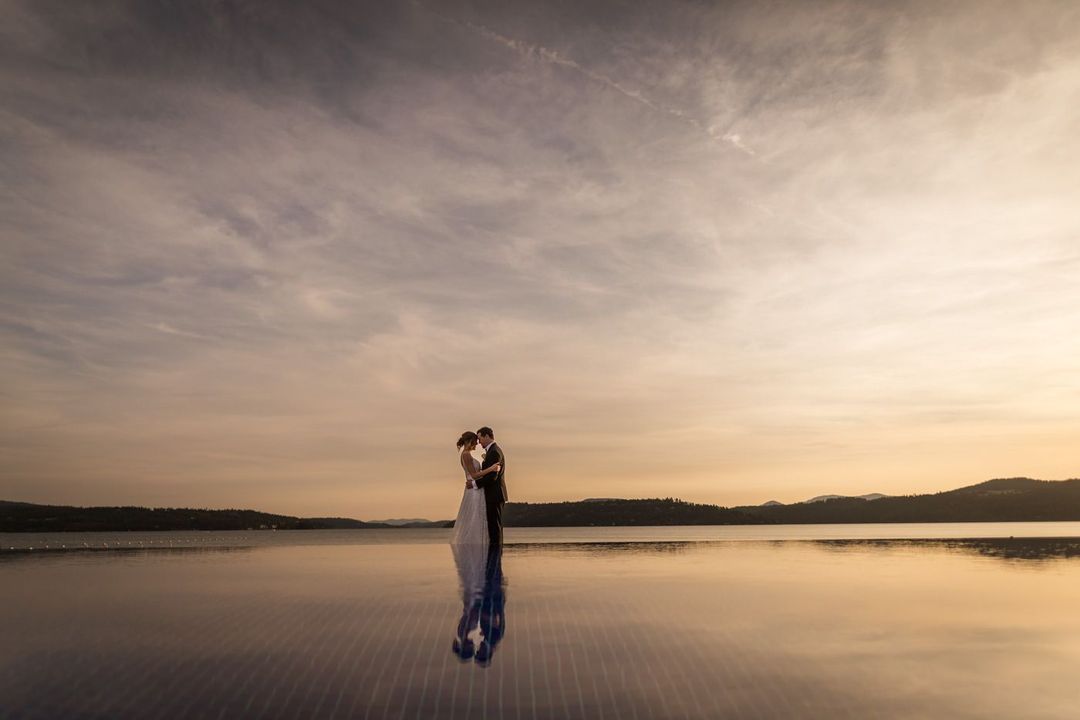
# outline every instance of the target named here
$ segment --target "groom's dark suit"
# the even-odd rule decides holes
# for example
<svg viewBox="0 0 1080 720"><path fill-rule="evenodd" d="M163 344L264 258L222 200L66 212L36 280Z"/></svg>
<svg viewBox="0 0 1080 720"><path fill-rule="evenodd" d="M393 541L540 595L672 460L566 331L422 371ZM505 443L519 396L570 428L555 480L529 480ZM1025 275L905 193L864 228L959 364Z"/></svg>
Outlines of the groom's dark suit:
<svg viewBox="0 0 1080 720"><path fill-rule="evenodd" d="M501 448L493 441L487 448L481 470L489 468L497 463L501 463L501 469L496 473L488 473L476 480L477 487L482 488L485 495L487 521L490 541L492 545L502 544L502 522L501 518L502 506L508 499L505 482L506 462L505 456Z"/></svg>

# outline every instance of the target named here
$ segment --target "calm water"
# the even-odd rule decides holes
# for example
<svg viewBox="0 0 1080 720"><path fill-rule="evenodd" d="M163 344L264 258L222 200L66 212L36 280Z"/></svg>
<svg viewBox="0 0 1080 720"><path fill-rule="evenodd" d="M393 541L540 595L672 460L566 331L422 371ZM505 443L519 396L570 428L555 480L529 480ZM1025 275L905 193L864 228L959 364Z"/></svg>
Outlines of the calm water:
<svg viewBox="0 0 1080 720"><path fill-rule="evenodd" d="M0 627L0 718L427 718L794 718L1076 718L1080 706L1080 542L1076 523L873 527L885 540L860 527L790 526L761 536L762 528L513 529L502 555L450 552L445 531L249 533L91 534L35 538L0 534L0 580L4 601Z"/></svg>

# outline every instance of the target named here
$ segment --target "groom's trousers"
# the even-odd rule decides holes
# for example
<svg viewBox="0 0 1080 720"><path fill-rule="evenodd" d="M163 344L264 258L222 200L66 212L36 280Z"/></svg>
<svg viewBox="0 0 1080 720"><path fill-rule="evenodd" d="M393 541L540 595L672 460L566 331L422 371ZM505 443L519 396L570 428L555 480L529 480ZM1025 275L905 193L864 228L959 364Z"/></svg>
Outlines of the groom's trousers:
<svg viewBox="0 0 1080 720"><path fill-rule="evenodd" d="M492 546L501 545L502 541L502 523L501 516L503 503L498 502L496 503L487 503L486 507L487 513L487 521L489 536L489 541Z"/></svg>

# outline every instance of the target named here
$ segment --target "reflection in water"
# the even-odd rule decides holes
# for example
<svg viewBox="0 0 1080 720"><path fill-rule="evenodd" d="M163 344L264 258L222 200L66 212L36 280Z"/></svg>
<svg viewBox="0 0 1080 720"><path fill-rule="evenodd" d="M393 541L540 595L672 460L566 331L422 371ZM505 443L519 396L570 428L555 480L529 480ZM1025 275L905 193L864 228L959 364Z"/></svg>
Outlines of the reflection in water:
<svg viewBox="0 0 1080 720"><path fill-rule="evenodd" d="M1074 720L1080 700L1075 668L1080 666L1080 567L1075 540L986 541L618 543L507 545L503 553L459 547L451 567L442 535L438 544L268 546L236 552L78 552L0 557L4 605L0 617L0 718L44 719L63 718L394 718L489 718L621 720L744 718L748 720L964 718L1034 718ZM505 569L514 580L513 636L508 644Z"/></svg>
<svg viewBox="0 0 1080 720"><path fill-rule="evenodd" d="M616 555L627 557L638 555L676 555L737 547L768 547L778 550L802 546L822 548L829 551L864 550L925 552L942 551L966 555L974 555L1011 561L1020 560L1045 561L1064 560L1080 558L1080 538L1057 538L924 539L816 539L749 541L655 541L629 542L514 543L509 546L513 552L526 552L533 555L586 555L593 556Z"/></svg>
<svg viewBox="0 0 1080 720"><path fill-rule="evenodd" d="M799 539L693 541L684 540L596 542L524 542L508 543L512 552L536 555L618 555L624 557L643 555L677 555L739 545L772 547L776 549L804 545L831 550L936 551L982 556L1011 561L1018 560L1048 561L1080 558L1080 538L1060 537L1033 538L1018 537L1014 538L930 539ZM172 541L169 546L145 547L83 547L76 545L60 548L55 544L47 550L26 547L0 548L0 564L25 561L35 563L52 562L71 563L97 555L112 558L164 557L173 554L249 553L274 546L230 545L213 546L172 545ZM482 578L487 560L486 551L480 548L478 557L465 557L456 549L454 555L462 587L482 589ZM443 544L443 536L432 535L425 544Z"/></svg>
<svg viewBox="0 0 1080 720"><path fill-rule="evenodd" d="M97 558L108 558L112 560L144 560L148 558L163 558L171 555L184 556L235 554L253 553L257 548L246 546L212 546L210 547L174 547L130 548L126 547L113 549L91 548L75 548L44 551L37 551L29 549L0 550L0 564L22 562L32 563L36 565L51 563L70 564L85 561L91 562Z"/></svg>
<svg viewBox="0 0 1080 720"><path fill-rule="evenodd" d="M451 651L463 662L474 660L479 667L486 667L490 665L497 647L504 637L506 630L506 606L505 578L502 572L502 546L497 544L490 546L468 544L451 546L459 578L462 597L462 609Z"/></svg>
<svg viewBox="0 0 1080 720"><path fill-rule="evenodd" d="M1009 538L1005 539L935 540L821 540L809 541L829 549L864 549L875 548L887 550L907 549L912 550L926 550L940 548L957 553L978 555L1006 560L1027 560L1044 561L1073 558L1080 558L1080 541L1069 538Z"/></svg>
<svg viewBox="0 0 1080 720"><path fill-rule="evenodd" d="M614 542L520 543L510 544L514 552L526 551L531 554L607 555L616 554L623 556L644 555L676 555L715 544L730 544L724 541L718 543L686 541L653 541L623 542Z"/></svg>

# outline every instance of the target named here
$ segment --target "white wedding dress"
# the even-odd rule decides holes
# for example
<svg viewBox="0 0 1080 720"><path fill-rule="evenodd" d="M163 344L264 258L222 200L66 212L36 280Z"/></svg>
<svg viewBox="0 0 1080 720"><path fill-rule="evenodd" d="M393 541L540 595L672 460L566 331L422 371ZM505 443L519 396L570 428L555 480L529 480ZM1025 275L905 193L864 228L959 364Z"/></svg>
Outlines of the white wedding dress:
<svg viewBox="0 0 1080 720"><path fill-rule="evenodd" d="M455 523L451 543L453 545L485 545L489 542L484 491L478 488L466 487L464 492ZM480 469L481 465L477 460L470 455L468 459L472 462L474 474ZM469 480L468 475L464 479Z"/></svg>

